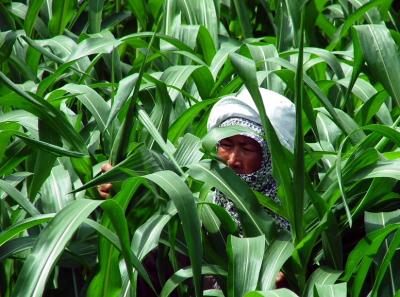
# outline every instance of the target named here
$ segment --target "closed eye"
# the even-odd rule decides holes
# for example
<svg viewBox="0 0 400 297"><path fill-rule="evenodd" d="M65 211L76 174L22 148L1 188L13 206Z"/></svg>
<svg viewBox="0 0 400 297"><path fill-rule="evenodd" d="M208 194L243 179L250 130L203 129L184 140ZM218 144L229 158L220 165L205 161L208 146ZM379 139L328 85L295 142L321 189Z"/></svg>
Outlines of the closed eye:
<svg viewBox="0 0 400 297"><path fill-rule="evenodd" d="M253 147L249 147L245 146L244 148L243 146L243 150L247 152L256 152L257 150L257 149Z"/></svg>
<svg viewBox="0 0 400 297"><path fill-rule="evenodd" d="M229 141L224 140L220 142L219 145L220 147L227 148L231 148L233 147L233 143L232 143Z"/></svg>

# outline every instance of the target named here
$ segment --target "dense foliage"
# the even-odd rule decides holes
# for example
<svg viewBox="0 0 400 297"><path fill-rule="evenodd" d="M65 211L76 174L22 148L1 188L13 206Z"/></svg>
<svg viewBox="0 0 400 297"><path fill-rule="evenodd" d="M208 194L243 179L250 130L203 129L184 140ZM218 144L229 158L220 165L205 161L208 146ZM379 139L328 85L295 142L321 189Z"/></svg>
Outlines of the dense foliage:
<svg viewBox="0 0 400 297"><path fill-rule="evenodd" d="M0 296L144 296L143 287L153 288L160 297L175 294L182 296L396 296L400 294L400 270L399 266L400 226L399 198L397 181L400 177L400 134L397 127L400 120L400 28L398 2L385 0L112 0L40 0L20 1L2 0L0 6ZM215 157L215 143L235 131L229 128L206 133L206 119L211 106L222 96L238 91L245 84L261 111L259 85L286 95L297 104L295 152L286 151L279 142L267 118L262 119L273 160L275 178L279 184L280 205L252 190ZM234 202L241 213L245 237L239 237L238 227L225 210L211 202L214 187L219 189ZM290 233L278 232L272 220L260 205L288 219L292 227ZM113 198L101 200L95 186L114 181ZM275 290L275 278L279 271L285 272L288 288ZM100 166L110 161L115 168L100 175ZM211 289L210 274L219 286Z"/></svg>

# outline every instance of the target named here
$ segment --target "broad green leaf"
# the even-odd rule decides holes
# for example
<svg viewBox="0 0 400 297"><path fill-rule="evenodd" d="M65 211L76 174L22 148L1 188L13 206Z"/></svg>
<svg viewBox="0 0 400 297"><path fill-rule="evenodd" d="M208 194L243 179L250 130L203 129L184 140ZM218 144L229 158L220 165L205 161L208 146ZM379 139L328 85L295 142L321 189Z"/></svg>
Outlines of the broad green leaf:
<svg viewBox="0 0 400 297"><path fill-rule="evenodd" d="M242 34L243 39L250 38L254 35L253 34L248 14L247 8L244 1L237 0L233 0L233 1L236 11L238 17L238 21L241 28Z"/></svg>
<svg viewBox="0 0 400 297"><path fill-rule="evenodd" d="M17 38L17 37L16 33L12 31L8 31L0 34L0 65L8 59L12 52L13 46Z"/></svg>
<svg viewBox="0 0 400 297"><path fill-rule="evenodd" d="M88 28L90 33L96 33L100 32L102 19L103 5L104 7L104 0L89 0L89 28Z"/></svg>
<svg viewBox="0 0 400 297"><path fill-rule="evenodd" d="M353 26L357 21L365 16L366 12L367 12L377 6L392 2L394 0L371 0L373 1L369 1L363 5L346 18L346 19L343 25L340 29L340 30L333 39L331 43L328 47L328 49L332 49L335 48L342 38L347 34L349 29L353 27Z"/></svg>
<svg viewBox="0 0 400 297"><path fill-rule="evenodd" d="M393 160L389 161L379 161L374 165L369 166L360 172L353 176L349 182L351 181L380 177L385 177L397 179L400 179L400 175L398 170L400 169L400 160Z"/></svg>
<svg viewBox="0 0 400 297"><path fill-rule="evenodd" d="M233 45L229 43L225 43L227 44L222 44L221 47L216 53L211 63L210 69L214 78L216 78L219 72L224 65L228 60L229 55L239 49L237 48L239 47Z"/></svg>
<svg viewBox="0 0 400 297"><path fill-rule="evenodd" d="M30 254L26 260L20 273L16 285L13 296L42 296L45 286L48 277L57 260L65 246L84 219L97 207L103 202L101 201L81 200L77 200L61 211L47 226L41 233L36 242Z"/></svg>
<svg viewBox="0 0 400 297"><path fill-rule="evenodd" d="M0 188L5 192L18 204L28 213L32 216L36 216L40 214L36 207L32 204L28 198L24 196L24 195L8 182L3 180L0 180Z"/></svg>
<svg viewBox="0 0 400 297"><path fill-rule="evenodd" d="M240 238L230 235L228 239L227 248L228 257L229 261L228 268L227 286L228 296L236 297L240 297L248 292L256 289L265 249L265 237L261 236L252 238Z"/></svg>
<svg viewBox="0 0 400 297"><path fill-rule="evenodd" d="M28 105L31 109L29 111L33 113L37 116L45 121L48 126L55 130L76 149L81 152L85 152L86 150L83 140L80 136L67 121L64 115L41 97L28 93L8 79L1 71L0 74L0 79L11 89L21 96L19 104L21 104L20 106ZM13 97L14 101L16 101L15 95Z"/></svg>
<svg viewBox="0 0 400 297"><path fill-rule="evenodd" d="M44 2L44 0L33 0L29 2L29 4L24 23L24 28L27 35L31 37L33 30L35 23L39 18L38 15L42 6Z"/></svg>
<svg viewBox="0 0 400 297"><path fill-rule="evenodd" d="M207 99L209 100L202 101L195 104L186 110L170 127L168 133L168 138L173 144L177 141L179 137L183 136L185 131L193 122L200 112L207 108L210 105L217 101L213 99Z"/></svg>
<svg viewBox="0 0 400 297"><path fill-rule="evenodd" d="M381 178L375 178L372 182L362 199L360 199L356 207L353 208L352 213L353 218L358 215L365 210L368 206L376 201L379 201L379 199L392 190L397 181L393 179Z"/></svg>
<svg viewBox="0 0 400 297"><path fill-rule="evenodd" d="M324 285L316 284L316 289L318 296L323 297L321 296L334 297L346 297L347 295L347 283L339 283L341 284Z"/></svg>
<svg viewBox="0 0 400 297"><path fill-rule="evenodd" d="M134 87L139 76L135 73L124 78L119 82L119 85L116 93L114 97L111 109L109 116L107 120L106 126L107 128L110 124L115 118L121 109L124 104L128 99L131 95L132 97Z"/></svg>
<svg viewBox="0 0 400 297"><path fill-rule="evenodd" d="M364 102L368 102L369 104L373 104L373 101L377 101L375 95L382 97L382 103L376 106L377 110L371 114L376 115L383 123L389 125L393 124L393 121L390 115L390 113L386 105L382 104L384 99L385 99L384 94L377 95L377 92L374 87L364 80L359 78L355 82L353 88L351 89L352 93L358 97ZM350 79L348 78L344 78L340 80L337 82L345 87L349 87ZM359 110L363 109L366 104L364 104Z"/></svg>
<svg viewBox="0 0 400 297"><path fill-rule="evenodd" d="M305 295L303 296L310 297L315 296L313 295L314 287L317 285L331 285L335 283L339 278L342 273L339 271L329 269L331 268L325 267L321 267L314 271L309 278L305 289Z"/></svg>
<svg viewBox="0 0 400 297"><path fill-rule="evenodd" d="M142 63L141 64L137 80L136 81L132 96L129 103L127 112L126 117L122 123L120 131L117 135L116 140L114 141L111 153L111 159L112 163L120 162L126 154L128 147L129 139L134 125L131 119L136 115L137 109L137 99L139 92L143 76L147 58L148 57L148 53L153 44L154 40L155 40L156 32L151 34L151 38L145 55ZM118 40L123 43L124 39ZM158 26L160 22L156 25Z"/></svg>
<svg viewBox="0 0 400 297"><path fill-rule="evenodd" d="M193 277L192 269L190 268L183 268L176 272L172 277L167 280L162 289L160 295L160 297L165 297L169 296L178 285L187 279ZM206 265L202 266L202 275L213 275L226 276L227 273L221 267L214 265Z"/></svg>
<svg viewBox="0 0 400 297"><path fill-rule="evenodd" d="M378 267L376 276L371 294L371 296L376 296L376 295L381 284L384 280L385 289L393 296L398 289L399 284L397 280L399 272L395 264L396 260L393 256L399 244L400 236L398 229L392 238L386 238L381 248L378 255L375 260ZM394 211L390 212L385 212L377 213L365 212L365 226L367 233L375 231L385 227L391 224L395 224L400 222L400 211ZM381 287L381 293L385 295L382 291L383 291Z"/></svg>
<svg viewBox="0 0 400 297"><path fill-rule="evenodd" d="M191 134L186 134L182 139L174 155L179 165L183 167L186 167L192 164L199 162L203 156L203 154L200 150L201 146L201 142L200 139Z"/></svg>
<svg viewBox="0 0 400 297"><path fill-rule="evenodd" d="M215 44L217 43L217 35L213 36L210 35L213 33L218 33L216 32L218 31L214 29L219 25L215 23L216 27L214 28L209 26L208 29L202 26L199 27L199 31L197 37L198 42L202 50L204 56L205 64L210 65L213 60L215 56L216 52ZM204 0L202 4L203 6L205 2L209 2L209 0ZM212 22L216 19L211 19ZM200 64L203 64L203 60L202 63Z"/></svg>
<svg viewBox="0 0 400 297"><path fill-rule="evenodd" d="M44 213L57 213L63 208L70 202L75 198L69 193L72 191L72 184L70 175L68 171L60 164L53 167L47 180L43 184L40 192L41 194L40 199L43 209Z"/></svg>
<svg viewBox="0 0 400 297"><path fill-rule="evenodd" d="M160 81L155 81L156 89L154 101L154 106L153 106L150 118L159 132L162 138L166 141L169 127L170 116L172 109L172 103L168 93L166 85ZM146 144L148 148L153 149L155 142L153 138L150 134L143 133L141 140Z"/></svg>
<svg viewBox="0 0 400 297"><path fill-rule="evenodd" d="M62 87L61 89L66 91L76 96L82 103L88 109L95 119L100 131L105 133L106 125L106 120L110 112L109 106L107 104L104 100L96 91L86 85L68 84Z"/></svg>
<svg viewBox="0 0 400 297"><path fill-rule="evenodd" d="M62 35L68 23L72 18L75 12L74 7L76 3L74 0L65 0L61 2L59 1L52 1L52 16L48 24L49 30L51 34L56 35Z"/></svg>
<svg viewBox="0 0 400 297"><path fill-rule="evenodd" d="M250 292L244 295L244 297L298 297L298 295L288 289L283 288L283 289L272 290L268 291L256 291Z"/></svg>
<svg viewBox="0 0 400 297"><path fill-rule="evenodd" d="M348 281L355 273L354 282L351 287L353 296L358 296L361 290L364 285L367 274L373 261L372 256L377 254L381 246L389 234L393 233L395 231L399 228L398 224L391 224L384 228L374 231L370 233L364 238L358 242L356 246L352 251L349 256L346 265L345 274L342 279Z"/></svg>
<svg viewBox="0 0 400 297"><path fill-rule="evenodd" d="M327 110L338 126L343 131L347 134L350 134L352 131L343 120L337 113L327 96L326 96L314 81L307 75L303 74L304 83L308 85L308 86L318 98L322 104ZM294 65L285 60L281 58L271 58L268 60L273 61L282 66L296 73L296 69Z"/></svg>
<svg viewBox="0 0 400 297"><path fill-rule="evenodd" d="M113 272L118 271L119 253L111 243L104 238L99 238L99 250L98 254L99 260L99 270L89 285L87 295L96 297L101 296L119 296L121 288L121 277L119 273L115 273ZM128 180L124 183L123 183L119 192L114 198L119 203L123 200L128 203L132 198L133 194L137 191L139 185L141 184L136 181ZM107 227L111 227L110 217L104 216L101 221L102 225ZM127 282L130 283L130 277L127 276Z"/></svg>
<svg viewBox="0 0 400 297"><path fill-rule="evenodd" d="M179 89L182 89L184 85L187 81L189 77L197 71L201 71L202 66L189 65L185 66L173 66L164 71L160 79L160 80L164 81L167 86L173 86L174 88L168 87L168 91L172 101L174 102L180 93ZM210 79L212 80L211 75L208 70ZM203 80L208 78L205 74Z"/></svg>
<svg viewBox="0 0 400 297"><path fill-rule="evenodd" d="M141 122L143 125L148 131L153 138L155 142L159 145L163 152L165 152L169 159L175 166L178 171L182 174L183 174L183 172L173 155L174 153L171 148L167 145L155 126L147 114L142 108L138 112L138 117Z"/></svg>
<svg viewBox="0 0 400 297"><path fill-rule="evenodd" d="M68 57L65 62L73 61L93 54L99 54L110 53L121 44L121 41L114 38L110 32L101 37L93 37L86 39L78 44L71 53Z"/></svg>
<svg viewBox="0 0 400 297"><path fill-rule="evenodd" d="M383 25L361 25L355 27L355 38L358 38L365 59L371 72L382 84L395 101L397 105L400 105L400 85L398 68L400 70L400 59L397 47L393 39L391 38L389 30Z"/></svg>
<svg viewBox="0 0 400 297"><path fill-rule="evenodd" d="M289 236L284 236L284 237L276 239L267 250L264 256L261 270L261 274L259 280L259 288L263 291L274 289L277 275L280 270L281 270L282 266L291 255L294 249L294 247L290 240Z"/></svg>
<svg viewBox="0 0 400 297"><path fill-rule="evenodd" d="M200 232L200 223L193 195L183 181L174 173L170 171L160 171L162 172L155 173L145 176L148 179L152 181L162 188L169 196L177 208L184 232L184 236L187 244L193 273L193 279L196 297L201 295L201 263L203 255L202 254L202 246Z"/></svg>
<svg viewBox="0 0 400 297"><path fill-rule="evenodd" d="M30 228L47 222L51 220L54 216L54 214L45 214L43 215L39 214L26 219L21 221L15 224L9 228L3 231L0 235L0 246L1 246L5 243L13 238L23 231L24 231Z"/></svg>
<svg viewBox="0 0 400 297"><path fill-rule="evenodd" d="M37 237L31 236L27 237L20 237L12 239L5 243L4 245L0 246L0 261L3 261L12 256L18 253L20 253L28 250L32 248Z"/></svg>
<svg viewBox="0 0 400 297"><path fill-rule="evenodd" d="M277 75L271 71L282 69L280 66L270 62L266 60L272 57L279 57L277 50L274 45L259 46L251 45L247 45L254 60L257 65L263 70L267 72L267 76L265 82L262 86L279 93L283 93L283 87L282 82Z"/></svg>
<svg viewBox="0 0 400 297"><path fill-rule="evenodd" d="M214 164L207 160L206 160L199 163L191 165L189 168L189 175L208 184L209 186L214 187L226 195L235 205L239 212L244 231L247 236L255 236L264 234L268 245L271 242L274 236L272 225L272 218L268 216L266 212L261 208L254 194L244 182L230 169L219 164Z"/></svg>
<svg viewBox="0 0 400 297"><path fill-rule="evenodd" d="M157 247L160 237L161 233L166 225L170 220L177 212L176 208L170 205L165 213L158 214L158 213L154 215L150 218L141 226L136 230L132 240L131 246L133 251L137 254L139 259L144 259L148 254L150 252ZM128 278L122 275L123 282L120 296L129 296L130 284ZM135 271L135 277L137 274Z"/></svg>
<svg viewBox="0 0 400 297"><path fill-rule="evenodd" d="M398 271L392 262L397 249L400 244L400 230L397 230L394 235L391 241L389 246L386 245L387 249L384 257L381 264L379 265L377 275L375 279L371 294L371 296L378 296L378 290L388 270L389 275L390 292L394 296L398 290L398 284L395 278L394 274Z"/></svg>
<svg viewBox="0 0 400 297"><path fill-rule="evenodd" d="M46 151L49 147L58 148L62 143L59 134L51 133L51 129L43 120L39 119L38 123L39 135L39 141L34 141L27 137L21 136L25 141L29 140L29 142L43 145L39 145L40 150L30 156L34 161L34 166L31 170L37 173L32 176L32 178L28 183L29 195L33 199L37 194L44 182L48 177L50 173L56 158L55 154L50 154ZM50 145L45 145L48 141ZM50 143L54 143L55 145L50 144Z"/></svg>
<svg viewBox="0 0 400 297"><path fill-rule="evenodd" d="M144 28L145 30L147 21L148 16L146 12L146 5L144 0L128 0L127 3L129 7L134 14L138 20L143 30Z"/></svg>

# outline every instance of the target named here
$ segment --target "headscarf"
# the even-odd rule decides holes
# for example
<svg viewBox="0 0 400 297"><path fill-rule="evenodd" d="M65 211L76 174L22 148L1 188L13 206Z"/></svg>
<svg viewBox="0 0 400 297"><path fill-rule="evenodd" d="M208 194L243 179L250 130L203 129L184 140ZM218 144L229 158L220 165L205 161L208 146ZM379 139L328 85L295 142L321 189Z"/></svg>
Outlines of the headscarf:
<svg viewBox="0 0 400 297"><path fill-rule="evenodd" d="M247 128L255 133L239 133L242 135L249 137L256 141L260 145L262 152L262 160L260 168L255 172L248 174L238 174L252 189L262 193L280 204L277 194L277 186L272 174L272 162L270 153L266 141L261 137L264 133L258 111L248 91L245 89L236 96L225 97L215 104L210 114L208 125L209 130L215 127L242 126ZM260 88L266 112L282 144L293 151L295 120L295 112L293 103L285 97L272 91ZM214 197L215 203L225 208L240 228L240 234L242 231L238 212L233 203L221 191L217 190ZM280 228L287 230L290 228L288 221L272 212L268 211L275 220Z"/></svg>

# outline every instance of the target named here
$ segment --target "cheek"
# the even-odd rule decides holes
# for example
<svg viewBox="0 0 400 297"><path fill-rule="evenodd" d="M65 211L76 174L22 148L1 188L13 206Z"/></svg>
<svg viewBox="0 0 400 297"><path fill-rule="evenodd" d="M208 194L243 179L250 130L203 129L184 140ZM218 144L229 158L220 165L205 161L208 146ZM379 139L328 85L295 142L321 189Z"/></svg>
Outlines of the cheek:
<svg viewBox="0 0 400 297"><path fill-rule="evenodd" d="M262 156L259 154L254 154L247 156L245 164L246 166L246 173L248 174L253 173L258 170L260 169L262 161Z"/></svg>
<svg viewBox="0 0 400 297"><path fill-rule="evenodd" d="M228 153L223 149L219 147L217 149L217 153L218 157L219 157L224 160L227 161L228 159Z"/></svg>

